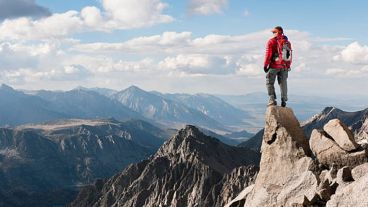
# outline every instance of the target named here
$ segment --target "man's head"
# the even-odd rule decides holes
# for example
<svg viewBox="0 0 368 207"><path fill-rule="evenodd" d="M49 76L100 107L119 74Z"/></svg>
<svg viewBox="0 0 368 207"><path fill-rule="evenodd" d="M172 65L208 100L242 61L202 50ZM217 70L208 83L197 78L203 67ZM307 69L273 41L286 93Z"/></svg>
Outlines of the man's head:
<svg viewBox="0 0 368 207"><path fill-rule="evenodd" d="M275 35L273 36L277 36L283 34L283 28L281 26L277 26L273 29L272 28L272 33Z"/></svg>

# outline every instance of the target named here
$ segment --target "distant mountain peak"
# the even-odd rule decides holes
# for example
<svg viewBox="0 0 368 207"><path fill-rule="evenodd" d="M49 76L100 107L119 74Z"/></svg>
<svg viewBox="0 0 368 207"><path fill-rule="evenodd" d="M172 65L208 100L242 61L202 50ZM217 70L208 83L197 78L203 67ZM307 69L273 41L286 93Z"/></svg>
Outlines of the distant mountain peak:
<svg viewBox="0 0 368 207"><path fill-rule="evenodd" d="M0 89L1 90L15 91L14 90L11 86L5 84L1 84Z"/></svg>
<svg viewBox="0 0 368 207"><path fill-rule="evenodd" d="M196 151L201 148L200 144L201 145L205 148L210 149L209 143L214 142L220 142L217 139L209 137L202 133L199 129L192 125L187 125L186 127L182 129L173 137L164 144L160 149L157 154L159 156L165 156L179 153L183 153L186 155L191 154ZM207 149L202 149L205 150Z"/></svg>
<svg viewBox="0 0 368 207"><path fill-rule="evenodd" d="M163 144L155 155L156 158L165 157L174 162L184 162L197 163L199 162L209 166L219 172L223 173L228 172L227 170L235 167L240 159L244 161L245 160L251 164L256 158L258 156L256 152L246 149L237 148L224 144L214 137L208 136L203 133L196 127L188 124L186 127L182 129L174 136ZM240 157L235 158L234 153L244 157L240 158ZM228 157L234 157L234 160L229 160ZM254 158L249 157L251 154Z"/></svg>
<svg viewBox="0 0 368 207"><path fill-rule="evenodd" d="M125 91L145 91L137 86L133 85L125 89Z"/></svg>
<svg viewBox="0 0 368 207"><path fill-rule="evenodd" d="M78 86L73 89L71 90L90 90L90 89L82 86Z"/></svg>
<svg viewBox="0 0 368 207"><path fill-rule="evenodd" d="M340 110L338 108L331 106L327 106L329 107L325 107L322 111L321 114L327 114L335 110Z"/></svg>

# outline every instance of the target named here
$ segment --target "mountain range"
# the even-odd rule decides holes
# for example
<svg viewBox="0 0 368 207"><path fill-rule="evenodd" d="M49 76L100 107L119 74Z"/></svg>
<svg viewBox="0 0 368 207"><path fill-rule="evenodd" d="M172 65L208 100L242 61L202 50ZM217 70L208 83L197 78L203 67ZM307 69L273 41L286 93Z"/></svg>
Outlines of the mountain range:
<svg viewBox="0 0 368 207"><path fill-rule="evenodd" d="M91 206L96 207L119 206L130 206L195 207L199 206L230 207L243 207L247 206L262 207L285 206L368 206L368 200L365 195L367 191L368 169L368 150L351 139L353 135L340 119L329 120L322 129L314 128L309 141L304 134L299 122L290 108L272 106L267 109L264 133L262 140L262 153L243 147L237 147L225 145L218 140L205 135L197 128L193 126L186 126L170 139L165 142L155 154L148 159L129 166L111 178L104 180L98 180L95 184L82 189L75 200L67 206ZM366 110L353 113L342 112L334 108L326 108L323 112L312 118L307 124L315 126L321 122L339 115L343 119L357 123L366 117ZM368 127L362 124L355 129L360 133ZM349 152L344 148L348 146L352 147ZM368 137L366 135L362 138L366 141Z"/></svg>
<svg viewBox="0 0 368 207"><path fill-rule="evenodd" d="M15 126L30 123L39 123L61 119L68 119L75 118L84 119L107 118L114 118L119 120L138 119L148 121L158 126L165 128L175 128L179 129L187 124L194 124L198 126L222 133L231 133L244 124L240 117L246 113L238 109L215 97L209 96L203 96L197 101L198 107L189 105L189 101L185 102L178 99L174 100L170 95L170 98L156 92L147 92L137 87L133 86L121 91L115 91L110 89L96 88L89 89L81 87L68 91L48 91L44 90L36 91L22 91L16 90L5 84L0 87L0 117L0 126ZM235 119L231 120L230 115L236 114Z"/></svg>
<svg viewBox="0 0 368 207"><path fill-rule="evenodd" d="M259 167L257 167L260 157L259 153L246 148L229 146L222 143L216 139L205 135L193 126L187 126L170 139L164 143L162 147L150 158L141 162L131 165L120 173L105 181L99 181L94 185L84 188L74 202L68 206L129 206L133 207L150 206L211 206L218 207L222 206L238 193L243 188L248 186L253 180ZM223 199L218 199L218 194L223 194Z"/></svg>
<svg viewBox="0 0 368 207"><path fill-rule="evenodd" d="M0 199L0 206L47 206L64 205L72 199L78 191L79 187L92 183L97 179L107 178L120 171L130 164L145 159L155 152L167 138L171 137L171 131L162 130L146 122L132 120L124 122L113 120L89 120L74 119L70 120L62 120L43 124L25 125L14 128L0 128Z"/></svg>

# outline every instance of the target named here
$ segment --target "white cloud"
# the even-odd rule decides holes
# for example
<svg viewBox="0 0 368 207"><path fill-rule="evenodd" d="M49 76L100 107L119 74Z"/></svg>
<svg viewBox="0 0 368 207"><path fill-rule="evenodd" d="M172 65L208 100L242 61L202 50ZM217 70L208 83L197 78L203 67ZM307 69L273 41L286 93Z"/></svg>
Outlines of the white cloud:
<svg viewBox="0 0 368 207"><path fill-rule="evenodd" d="M60 82L69 81L80 81L89 77L92 75L87 69L82 66L78 65L68 65L61 68L53 68L45 70L37 70L30 68L22 68L15 70L11 70L3 71L1 78L5 81L14 84L32 83L36 82L45 81L62 81Z"/></svg>
<svg viewBox="0 0 368 207"><path fill-rule="evenodd" d="M153 62L153 60L149 58L145 58L145 59L138 61L127 61L121 60L115 61L112 59L106 59L103 61L99 61L98 65L92 66L91 65L91 69L98 73L122 72L142 72L154 70L156 69L156 67Z"/></svg>
<svg viewBox="0 0 368 207"><path fill-rule="evenodd" d="M165 32L160 35L146 36L134 38L125 42L121 43L105 43L101 42L99 43L79 44L75 45L74 50L82 52L95 53L108 52L113 53L117 52L142 53L149 53L170 52L179 46L181 48L186 47L190 44L191 40L191 32Z"/></svg>
<svg viewBox="0 0 368 207"><path fill-rule="evenodd" d="M149 26L159 23L165 23L173 21L173 18L170 16L162 14L163 11L168 5L164 3L159 0L139 0L141 1L133 0L118 0L120 1L112 0L102 0L103 6L106 11L106 16L110 20L106 22L108 28L115 29L119 28L120 29L133 28Z"/></svg>
<svg viewBox="0 0 368 207"><path fill-rule="evenodd" d="M168 57L159 64L164 68L170 69L187 68L191 69L192 68L206 68L210 66L209 56L197 55L179 55L175 57Z"/></svg>
<svg viewBox="0 0 368 207"><path fill-rule="evenodd" d="M338 61L340 60L353 64L368 64L368 46L366 45L360 45L358 42L354 42L350 44L340 52L340 54L334 57L334 60Z"/></svg>
<svg viewBox="0 0 368 207"><path fill-rule="evenodd" d="M206 55L196 54L192 54L186 55L180 54L175 57L168 57L159 63L159 68L170 70L175 70L193 74L227 74L232 72L230 68L228 68L228 58L224 57L218 57Z"/></svg>
<svg viewBox="0 0 368 207"><path fill-rule="evenodd" d="M6 20L0 24L0 40L35 40L55 38L63 38L76 33L88 31L109 31L136 28L151 26L157 24L170 22L174 20L172 16L162 14L163 10L168 6L159 0L142 0L138 1L134 0L122 0L118 1L112 0L102 0L103 9L102 11L96 7L86 7L81 10L81 12L71 10L64 13L56 13L44 18L38 20L34 20L30 18L21 18L9 20Z"/></svg>
<svg viewBox="0 0 368 207"><path fill-rule="evenodd" d="M257 76L261 74L262 66L261 68L259 64L240 64L236 72L239 75L253 76Z"/></svg>
<svg viewBox="0 0 368 207"><path fill-rule="evenodd" d="M37 20L33 20L29 18L20 18L12 20L6 20L0 24L0 39L5 40L35 40L53 38L60 38L65 37L73 33L81 31L83 27L83 23L79 17L78 12L74 11L70 11L60 14L53 14L52 16Z"/></svg>
<svg viewBox="0 0 368 207"><path fill-rule="evenodd" d="M49 39L45 41L0 41L0 62L2 63L0 81L17 86L34 87L38 85L42 88L56 87L60 88L71 87L88 84L84 86L122 87L128 84L143 84L146 88L150 88L159 82L164 87L186 83L193 90L191 79L207 84L214 88L219 89L216 85L223 85L224 90L232 91L231 84L240 93L239 86L264 89L264 85L259 82L265 78L262 68L266 42L272 35L268 29L257 32L237 35L222 35L212 34L196 37L190 32L165 32L157 35L137 37L123 42L111 43L100 42L98 43L82 44L78 41L70 39L61 40L55 39ZM296 30L285 30L293 45L294 57L292 68L291 84L302 81L312 80L314 82L329 80L335 77L341 77L345 74L352 80L356 80L368 73L368 68L340 59L333 61L333 56L340 55L348 46L342 46L331 41L338 38L319 38L305 32ZM106 14L89 7L90 13L96 12L95 18L86 19L81 13L80 18L82 22L92 25L105 20ZM209 79L219 81L215 84L210 82ZM172 88L173 92L179 88ZM360 45L360 49L366 47Z"/></svg>
<svg viewBox="0 0 368 207"><path fill-rule="evenodd" d="M368 66L364 66L362 67L353 69L349 68L331 68L326 70L326 75L329 75L343 78L347 78L362 77L368 76Z"/></svg>
<svg viewBox="0 0 368 207"><path fill-rule="evenodd" d="M189 9L190 13L194 14L207 15L215 13L221 13L223 8L227 5L228 1L229 0L190 0L189 5Z"/></svg>

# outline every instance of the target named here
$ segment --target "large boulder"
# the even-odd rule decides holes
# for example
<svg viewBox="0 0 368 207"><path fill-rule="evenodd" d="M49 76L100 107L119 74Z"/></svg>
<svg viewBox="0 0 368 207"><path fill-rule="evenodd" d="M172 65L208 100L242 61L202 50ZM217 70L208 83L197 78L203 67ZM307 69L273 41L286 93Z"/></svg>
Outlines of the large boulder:
<svg viewBox="0 0 368 207"><path fill-rule="evenodd" d="M344 150L349 152L358 149L359 146L355 141L353 134L345 124L343 123L338 119L335 119L331 120L323 127L324 131L332 137L333 137L334 141Z"/></svg>
<svg viewBox="0 0 368 207"><path fill-rule="evenodd" d="M318 180L313 171L316 167L315 162L308 156L312 154L307 141L299 123L291 109L274 106L267 108L265 131L261 150L262 154L260 165L260 170L253 188L251 192L247 195L245 206L255 207L260 206L264 207L269 206L282 206L303 205L317 197L315 190L318 186Z"/></svg>
<svg viewBox="0 0 368 207"><path fill-rule="evenodd" d="M353 152L348 152L343 149L334 141L333 137L331 137L323 131L315 130L312 131L310 141L309 139L310 146L314 154L317 158L320 163L326 166L331 167L334 163L339 168L346 166L354 167L363 163L367 161L367 151L363 149Z"/></svg>

